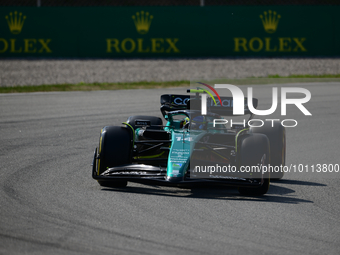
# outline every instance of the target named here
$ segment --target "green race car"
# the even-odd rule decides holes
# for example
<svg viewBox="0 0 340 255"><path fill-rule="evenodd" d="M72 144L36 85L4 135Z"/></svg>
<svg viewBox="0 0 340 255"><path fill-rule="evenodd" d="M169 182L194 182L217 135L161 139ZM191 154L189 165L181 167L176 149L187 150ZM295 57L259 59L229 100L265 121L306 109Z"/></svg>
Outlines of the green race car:
<svg viewBox="0 0 340 255"><path fill-rule="evenodd" d="M161 118L152 116L131 116L120 126L106 126L101 131L99 147L95 149L92 167L92 177L97 180L100 185L106 187L125 187L128 182L176 187L215 186L236 186L242 195L263 195L268 191L271 178L279 179L283 177L282 167L285 163L286 146L285 129L279 122L274 121L258 127L247 125L253 116L247 108L244 115L250 114L250 118L243 124L235 124L229 129L223 116L230 116L232 103L232 98L223 97L222 101L228 101L228 104L217 105L212 103L213 98L208 99L208 112L203 115L199 107L202 103L199 96L202 90L188 90L188 92L194 92L196 96L184 95L161 95L161 112L165 120L165 126ZM281 171L271 171L276 165ZM257 99L253 99L253 105L257 107Z"/></svg>

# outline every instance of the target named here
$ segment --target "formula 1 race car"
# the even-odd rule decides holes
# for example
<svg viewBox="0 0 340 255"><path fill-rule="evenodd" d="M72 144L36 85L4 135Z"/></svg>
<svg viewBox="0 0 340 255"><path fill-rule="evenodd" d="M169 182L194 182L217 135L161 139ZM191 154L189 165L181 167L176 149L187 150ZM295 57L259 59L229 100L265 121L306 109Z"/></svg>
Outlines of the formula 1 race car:
<svg viewBox="0 0 340 255"><path fill-rule="evenodd" d="M102 129L99 142L99 147L95 149L92 167L92 176L103 187L125 187L130 182L152 185L179 187L212 186L228 186L237 187L241 195L255 196L267 193L270 182L270 178L279 179L283 177L283 171L273 172L269 171L270 166L284 166L285 162L286 146L285 129L279 122L273 121L257 127L248 124L254 115L245 106L245 115L250 115L248 121L243 124L236 124L229 128L226 124L217 124L223 117L232 115L232 97L221 97L222 101L228 101L230 104L209 104L214 98L208 98L208 109L206 114L202 115L201 109L195 106L201 106L200 93L205 93L205 90L199 89L195 90L191 89L187 91L195 93L195 97L189 95L162 95L160 99L161 103L160 110L166 122L164 126L161 118L152 116L131 116L122 124L125 126L107 126ZM258 100L253 97L253 105L256 109Z"/></svg>

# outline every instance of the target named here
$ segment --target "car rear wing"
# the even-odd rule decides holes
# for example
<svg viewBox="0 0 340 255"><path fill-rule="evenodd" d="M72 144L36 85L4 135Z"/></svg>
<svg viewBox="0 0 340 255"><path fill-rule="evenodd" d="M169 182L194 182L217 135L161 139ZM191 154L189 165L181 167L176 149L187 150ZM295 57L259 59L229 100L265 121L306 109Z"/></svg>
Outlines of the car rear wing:
<svg viewBox="0 0 340 255"><path fill-rule="evenodd" d="M186 95L168 94L163 94L165 95L161 95L160 101L161 105L167 105L186 106L188 101L189 99L190 101L190 95Z"/></svg>

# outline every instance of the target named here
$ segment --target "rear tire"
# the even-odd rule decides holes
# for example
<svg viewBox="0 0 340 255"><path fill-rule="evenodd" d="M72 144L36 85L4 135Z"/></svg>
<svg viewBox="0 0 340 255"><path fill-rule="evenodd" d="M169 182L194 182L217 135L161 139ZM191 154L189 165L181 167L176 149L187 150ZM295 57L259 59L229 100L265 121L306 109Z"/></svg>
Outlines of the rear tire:
<svg viewBox="0 0 340 255"><path fill-rule="evenodd" d="M132 141L131 132L128 128L116 126L107 126L102 129L99 143L99 147L98 154L99 154L97 174L100 175L109 168L121 165L130 164L131 162L131 155ZM124 187L127 185L127 181L123 180L113 180L105 181L101 180L97 182L102 186L107 187Z"/></svg>
<svg viewBox="0 0 340 255"><path fill-rule="evenodd" d="M244 136L241 140L239 144L240 149L238 155L238 159L240 163L240 167L243 166L256 166L260 164L264 165L268 165L268 160L270 156L269 145L269 140L265 135L261 134L251 134ZM241 195L252 196L260 196L265 194L268 192L270 183L270 172L265 172L264 174L260 173L253 173L254 179L261 181L262 179L263 183L260 187L253 188L243 187L239 187L239 192Z"/></svg>
<svg viewBox="0 0 340 255"><path fill-rule="evenodd" d="M282 170L277 172L275 171L271 172L271 180L277 180L283 178L284 174L283 167L285 166L286 154L286 138L285 127L283 127L279 121L273 121L273 128L271 122L267 122L261 127L251 127L250 129L252 133L260 133L265 135L268 137L270 144L270 152L271 156L270 161L270 165L274 167L278 167Z"/></svg>

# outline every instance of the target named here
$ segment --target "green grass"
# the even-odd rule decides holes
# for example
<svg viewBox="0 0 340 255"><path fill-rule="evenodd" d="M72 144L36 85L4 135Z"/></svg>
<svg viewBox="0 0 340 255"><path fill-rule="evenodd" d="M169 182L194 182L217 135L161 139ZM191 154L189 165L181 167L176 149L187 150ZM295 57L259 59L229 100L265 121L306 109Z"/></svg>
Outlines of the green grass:
<svg viewBox="0 0 340 255"><path fill-rule="evenodd" d="M132 89L148 89L157 88L174 87L189 86L190 82L188 81L172 81L170 82L148 82L114 83L83 83L83 82L76 84L65 84L47 85L25 86L0 87L0 93L18 93L41 92L64 91L86 91L109 90Z"/></svg>
<svg viewBox="0 0 340 255"><path fill-rule="evenodd" d="M281 76L277 74L275 75L268 75L268 78L340 78L340 74L330 74L314 75L293 75L285 76Z"/></svg>
<svg viewBox="0 0 340 255"><path fill-rule="evenodd" d="M91 83L65 84L45 85L27 86L22 86L0 87L0 93L20 93L41 92L64 91L86 91L109 90L132 89L150 89L159 88L182 87L190 87L190 81L183 80L181 81L153 82L136 82L114 83ZM311 82L340 82L340 74L324 74L322 75L292 75L284 77L277 75L268 75L268 77L256 77L237 79L220 79L205 81L209 83L227 83L237 85L245 85L268 84L290 83Z"/></svg>

